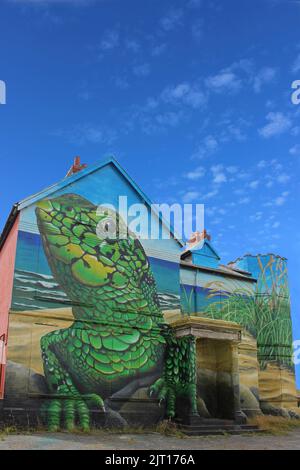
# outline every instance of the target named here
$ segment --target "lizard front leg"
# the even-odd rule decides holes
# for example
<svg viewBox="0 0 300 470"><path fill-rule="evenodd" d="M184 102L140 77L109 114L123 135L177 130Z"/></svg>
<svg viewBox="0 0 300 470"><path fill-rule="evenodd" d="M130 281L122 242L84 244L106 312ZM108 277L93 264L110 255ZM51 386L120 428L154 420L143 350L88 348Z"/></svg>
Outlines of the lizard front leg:
<svg viewBox="0 0 300 470"><path fill-rule="evenodd" d="M81 394L76 387L72 378L65 365L67 362L68 347L74 347L69 344L70 332L66 330L58 330L47 335L41 338L41 345L45 376L48 385L49 391L53 397L44 406L42 411L46 419L49 431L54 432L60 429L62 419L64 418L65 425L68 431L74 430L77 417L81 428L85 431L89 431L90 427L90 411L88 405L95 405L99 408L104 409L104 403L101 397L95 394Z"/></svg>
<svg viewBox="0 0 300 470"><path fill-rule="evenodd" d="M150 388L150 396L155 396L159 399L160 403L165 402L166 406L166 418L173 419L176 415L176 403L178 399L183 399L187 400L190 414L194 415L198 415L197 404L196 369L196 349L195 338L191 336L187 336L182 338L176 338L170 330L165 333L166 341L166 346L163 377L157 380Z"/></svg>

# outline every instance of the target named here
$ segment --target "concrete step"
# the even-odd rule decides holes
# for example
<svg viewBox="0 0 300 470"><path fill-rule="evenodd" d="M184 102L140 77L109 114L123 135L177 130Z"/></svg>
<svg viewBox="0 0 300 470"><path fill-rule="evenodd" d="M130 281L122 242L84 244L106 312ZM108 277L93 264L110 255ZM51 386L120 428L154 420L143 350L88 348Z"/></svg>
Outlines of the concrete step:
<svg viewBox="0 0 300 470"><path fill-rule="evenodd" d="M230 420L214 419L200 419L199 422L191 424L187 424L182 420L176 419L176 423L179 430L188 435L194 436L209 435L223 435L226 433L231 434L254 433L260 432L259 428L256 426L244 424L238 425L234 421Z"/></svg>
<svg viewBox="0 0 300 470"><path fill-rule="evenodd" d="M237 431L247 430L250 431L254 431L258 429L257 426L243 425L221 425L223 426L217 425L208 425L210 426L205 425L201 426L197 425L178 425L178 428L182 430L190 431L205 430L215 430L228 431L232 430Z"/></svg>
<svg viewBox="0 0 300 470"><path fill-rule="evenodd" d="M188 431L186 430L181 430L183 433L189 436L212 436L223 435L228 434L233 435L248 434L264 432L262 430L258 429L255 430L251 429L243 429L237 430L233 429L229 430L211 430L207 428L202 429Z"/></svg>

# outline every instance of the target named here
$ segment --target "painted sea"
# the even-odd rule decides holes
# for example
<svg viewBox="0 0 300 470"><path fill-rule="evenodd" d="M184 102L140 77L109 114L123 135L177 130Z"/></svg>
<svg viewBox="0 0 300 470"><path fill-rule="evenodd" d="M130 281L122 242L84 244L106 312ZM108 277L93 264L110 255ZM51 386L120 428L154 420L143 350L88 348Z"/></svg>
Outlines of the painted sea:
<svg viewBox="0 0 300 470"><path fill-rule="evenodd" d="M71 306L72 304L65 293L61 289L52 275L45 275L23 270L16 270L14 284L12 309L15 311L20 311L35 310L53 308L58 308L64 306ZM180 296L174 294L163 292L158 293L160 303L162 310L175 310L179 308L180 304Z"/></svg>
<svg viewBox="0 0 300 470"><path fill-rule="evenodd" d="M18 311L45 309L54 308L69 307L73 305L53 276L43 249L40 236L38 234L20 231L18 238L18 243L12 305L13 310ZM177 263L166 261L156 258L149 257L151 268L156 281L157 289L162 310L175 310L180 309L179 267Z"/></svg>

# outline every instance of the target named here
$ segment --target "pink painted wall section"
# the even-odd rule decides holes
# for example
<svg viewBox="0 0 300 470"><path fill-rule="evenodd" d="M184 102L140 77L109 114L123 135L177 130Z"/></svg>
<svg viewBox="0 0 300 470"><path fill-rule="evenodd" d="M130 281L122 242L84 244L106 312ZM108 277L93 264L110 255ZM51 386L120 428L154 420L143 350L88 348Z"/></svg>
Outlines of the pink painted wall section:
<svg viewBox="0 0 300 470"><path fill-rule="evenodd" d="M11 306L14 272L19 221L19 216L18 216L12 229L0 253L0 399L2 399L4 394L5 369L6 361L7 335L9 311Z"/></svg>

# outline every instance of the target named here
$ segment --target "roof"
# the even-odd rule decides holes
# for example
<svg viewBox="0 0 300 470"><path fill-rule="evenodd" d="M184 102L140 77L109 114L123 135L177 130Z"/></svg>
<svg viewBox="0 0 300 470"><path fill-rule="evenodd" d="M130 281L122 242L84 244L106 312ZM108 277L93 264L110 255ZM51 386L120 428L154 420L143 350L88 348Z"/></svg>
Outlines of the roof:
<svg viewBox="0 0 300 470"><path fill-rule="evenodd" d="M2 248L10 232L10 231L14 225L16 219L19 213L18 206L18 204L14 204L6 222L3 230L0 237L0 252Z"/></svg>
<svg viewBox="0 0 300 470"><path fill-rule="evenodd" d="M210 240L204 239L199 242L191 247L184 250L182 254L181 255L181 259L185 259L188 256L193 252L199 252L203 249L204 245L207 245L213 253L217 259L221 259L220 257L209 241Z"/></svg>
<svg viewBox="0 0 300 470"><path fill-rule="evenodd" d="M14 205L0 238L0 249L1 249L10 230L19 212L37 202L41 199L49 196L57 191L62 189L91 174L108 165L113 165L117 170L128 182L134 189L141 198L143 202L149 206L151 206L152 202L122 167L114 157L110 156L104 160L88 167L73 175L65 178L41 191L22 200ZM176 235L167 223L162 217L161 214L157 214L160 221L167 227L175 241L182 247L184 246L183 242Z"/></svg>
<svg viewBox="0 0 300 470"><path fill-rule="evenodd" d="M210 272L214 274L218 274L225 275L238 279L251 282L257 282L257 280L250 275L246 275L232 269L227 266L223 265L219 265L219 267L217 268L208 267L195 265L195 264L181 260L180 265L183 267L200 270L201 271Z"/></svg>
<svg viewBox="0 0 300 470"><path fill-rule="evenodd" d="M282 259L283 261L287 261L287 258L277 254L271 252L269 253L259 253L255 254L247 253L246 254L235 259L235 260L228 263L230 266L230 264L234 265L235 264L239 261L241 261L248 257L251 258L261 257L274 256L274 257Z"/></svg>

